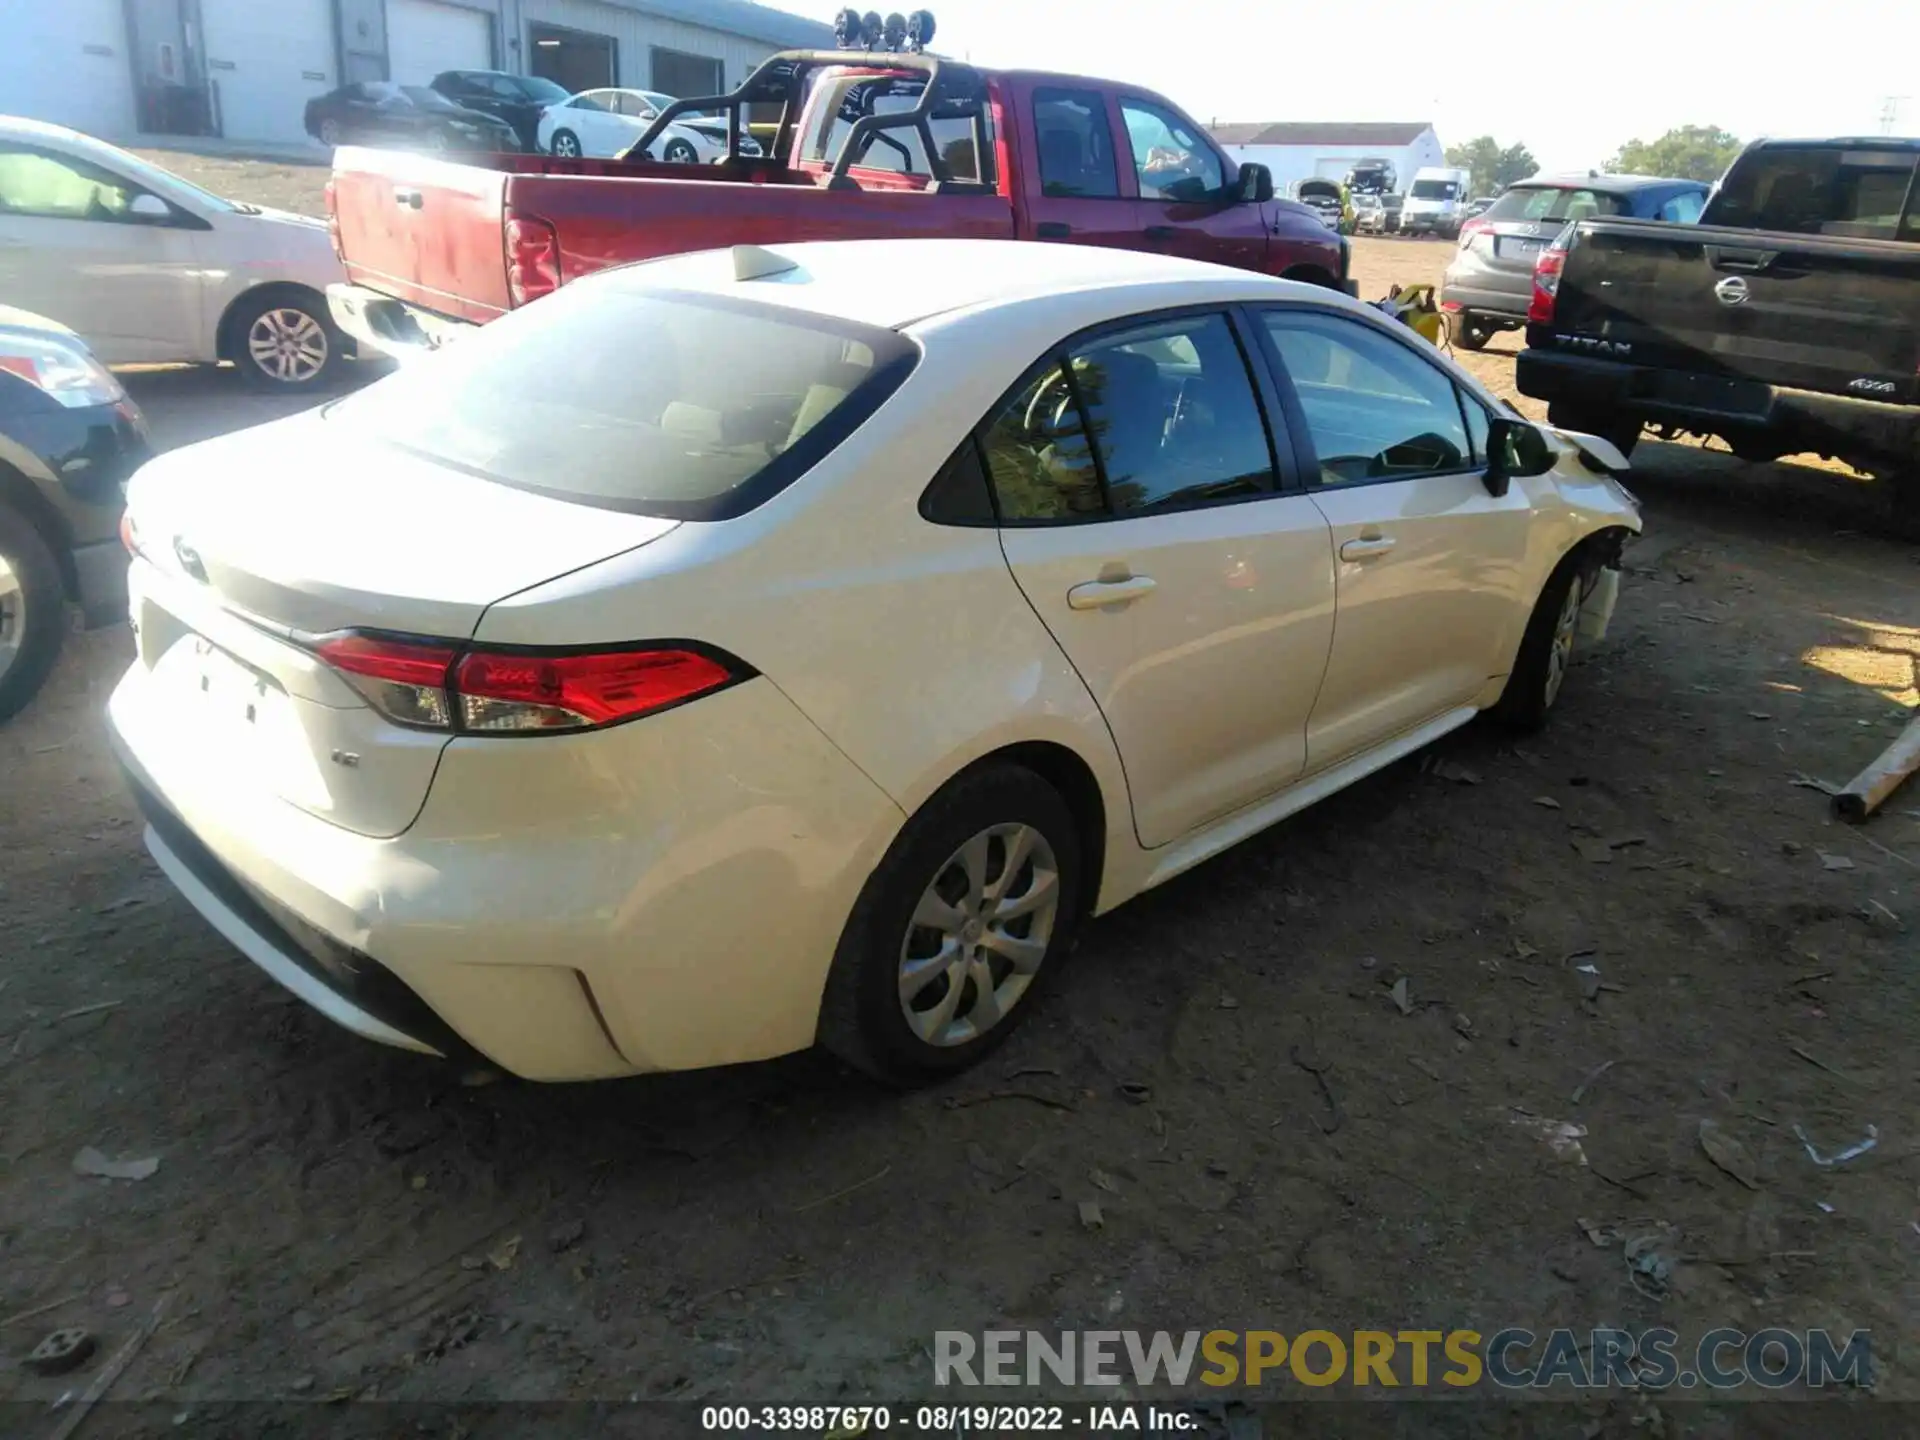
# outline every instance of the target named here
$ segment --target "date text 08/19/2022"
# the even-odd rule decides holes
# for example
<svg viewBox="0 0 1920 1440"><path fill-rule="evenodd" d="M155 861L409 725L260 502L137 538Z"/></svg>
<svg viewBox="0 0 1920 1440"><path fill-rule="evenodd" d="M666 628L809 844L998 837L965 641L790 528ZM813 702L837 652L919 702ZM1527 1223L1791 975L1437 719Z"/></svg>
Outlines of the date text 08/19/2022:
<svg viewBox="0 0 1920 1440"><path fill-rule="evenodd" d="M1128 1403L1124 1404L1025 1405L951 1404L900 1406L709 1406L702 1409L701 1430L718 1433L792 1432L847 1440L871 1434L934 1435L1005 1433L1023 1435L1041 1433L1178 1433L1198 1428L1198 1416L1172 1407Z"/></svg>

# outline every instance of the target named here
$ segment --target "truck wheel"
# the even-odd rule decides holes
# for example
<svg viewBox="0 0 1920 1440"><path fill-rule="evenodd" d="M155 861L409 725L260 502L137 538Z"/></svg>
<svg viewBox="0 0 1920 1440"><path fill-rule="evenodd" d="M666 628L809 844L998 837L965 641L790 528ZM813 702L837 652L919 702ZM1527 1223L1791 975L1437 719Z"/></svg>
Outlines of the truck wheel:
<svg viewBox="0 0 1920 1440"><path fill-rule="evenodd" d="M1470 311L1461 310L1453 317L1451 339L1456 346L1471 351L1482 351L1492 338L1493 330L1475 317Z"/></svg>
<svg viewBox="0 0 1920 1440"><path fill-rule="evenodd" d="M1642 422L1615 412L1587 409L1561 402L1550 402L1548 410L1549 424L1559 428L1590 434L1608 440L1618 448L1622 455L1630 458L1641 434Z"/></svg>
<svg viewBox="0 0 1920 1440"><path fill-rule="evenodd" d="M41 688L58 657L67 623L65 594L56 557L39 530L20 512L0 504L0 722L19 712Z"/></svg>
<svg viewBox="0 0 1920 1440"><path fill-rule="evenodd" d="M576 135L569 130L561 129L554 133L550 146L550 154L560 158L579 158L582 153L580 143Z"/></svg>

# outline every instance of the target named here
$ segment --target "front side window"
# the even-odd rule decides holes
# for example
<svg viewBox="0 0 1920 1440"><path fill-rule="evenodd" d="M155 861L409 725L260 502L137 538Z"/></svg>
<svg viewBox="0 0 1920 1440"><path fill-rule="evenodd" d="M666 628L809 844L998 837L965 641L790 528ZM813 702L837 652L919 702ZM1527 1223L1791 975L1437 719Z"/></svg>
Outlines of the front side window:
<svg viewBox="0 0 1920 1440"><path fill-rule="evenodd" d="M1317 483L1325 486L1416 477L1470 467L1475 447L1466 430L1459 396L1452 378L1409 347L1359 321L1297 311L1271 311L1262 320L1302 406L1318 463Z"/></svg>
<svg viewBox="0 0 1920 1440"><path fill-rule="evenodd" d="M21 215L35 218L127 223L135 218L128 213L133 199L147 192L119 177L79 159L0 144L0 215Z"/></svg>
<svg viewBox="0 0 1920 1440"><path fill-rule="evenodd" d="M816 464L894 390L912 367L918 350L895 332L748 301L650 292L589 277L506 317L328 407L327 418L380 441L473 475L587 505L680 519L715 519L745 512Z"/></svg>
<svg viewBox="0 0 1920 1440"><path fill-rule="evenodd" d="M1021 387L988 422L982 437L1001 517L1013 523L1124 517L1265 494L1273 488L1273 461L1244 357L1225 317L1214 314L1169 319L1074 346L1065 365L1051 362Z"/></svg>
<svg viewBox="0 0 1920 1440"><path fill-rule="evenodd" d="M1059 198L1115 198L1119 196L1118 177L1104 97L1099 92L1044 88L1034 92L1033 108L1043 195Z"/></svg>
<svg viewBox="0 0 1920 1440"><path fill-rule="evenodd" d="M1132 148L1141 198L1183 202L1202 202L1219 193L1224 185L1223 165L1218 154L1197 135L1192 127L1162 108L1137 99L1123 98L1119 103Z"/></svg>
<svg viewBox="0 0 1920 1440"><path fill-rule="evenodd" d="M615 94L615 112L623 116L638 119L652 119L657 112L642 95L636 92L622 91Z"/></svg>

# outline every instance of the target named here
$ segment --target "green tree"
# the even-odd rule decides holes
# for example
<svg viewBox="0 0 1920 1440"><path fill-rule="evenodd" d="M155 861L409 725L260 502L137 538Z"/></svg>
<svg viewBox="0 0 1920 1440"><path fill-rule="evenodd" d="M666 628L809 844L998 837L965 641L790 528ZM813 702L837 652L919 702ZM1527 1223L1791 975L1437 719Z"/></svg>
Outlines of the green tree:
<svg viewBox="0 0 1920 1440"><path fill-rule="evenodd" d="M1471 188L1474 196L1496 195L1515 182L1529 177L1538 172L1538 164L1528 147L1519 142L1503 147L1489 134L1446 150L1446 161L1449 166L1470 170L1472 177Z"/></svg>
<svg viewBox="0 0 1920 1440"><path fill-rule="evenodd" d="M1743 145L1733 134L1716 126L1687 125L1673 129L1653 141L1630 140L1606 163L1609 172L1692 179L1708 183L1719 179Z"/></svg>

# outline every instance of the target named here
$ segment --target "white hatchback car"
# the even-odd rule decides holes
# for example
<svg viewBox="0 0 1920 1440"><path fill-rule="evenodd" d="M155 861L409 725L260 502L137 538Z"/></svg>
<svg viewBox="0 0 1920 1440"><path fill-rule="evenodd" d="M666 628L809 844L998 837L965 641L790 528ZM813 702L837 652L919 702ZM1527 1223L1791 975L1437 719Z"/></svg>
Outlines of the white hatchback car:
<svg viewBox="0 0 1920 1440"><path fill-rule="evenodd" d="M327 285L345 280L323 219L273 211L216 196L139 157L67 128L0 115L0 295L72 328L105 364L234 362L243 378L274 391L314 389L330 377L349 343L333 325L324 296Z"/></svg>
<svg viewBox="0 0 1920 1440"><path fill-rule="evenodd" d="M595 274L328 408L163 455L131 482L132 606L139 656L110 700L110 723L162 869L217 929L281 983L360 1035L555 1081L754 1060L822 1042L869 1071L907 1083L961 1069L1002 1038L1055 968L1079 924L1488 711L1533 724L1556 699L1577 635L1603 632L1617 589L1619 547L1641 524L1610 446L1519 422L1460 368L1375 312L1327 290L1193 262L1103 249L981 241L875 241L699 253Z"/></svg>
<svg viewBox="0 0 1920 1440"><path fill-rule="evenodd" d="M538 148L562 158L618 158L642 137L660 111L675 102L673 98L657 92L622 89L588 90L549 107L542 115L537 130ZM690 115L670 123L650 148L659 159L669 163L715 163L726 155L726 120L706 115ZM742 155L759 156L761 146L750 136L741 136Z"/></svg>

